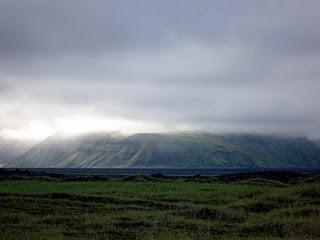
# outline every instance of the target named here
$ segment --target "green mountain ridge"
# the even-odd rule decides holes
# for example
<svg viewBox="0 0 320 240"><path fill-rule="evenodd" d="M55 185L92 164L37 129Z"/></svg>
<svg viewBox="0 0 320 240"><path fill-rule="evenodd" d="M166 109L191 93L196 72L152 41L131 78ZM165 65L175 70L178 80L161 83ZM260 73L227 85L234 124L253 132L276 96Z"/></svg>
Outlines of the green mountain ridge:
<svg viewBox="0 0 320 240"><path fill-rule="evenodd" d="M244 134L218 134L183 132L179 133L140 133L127 136L114 133L96 134L91 134L74 137L50 137L9 163L7 167L84 167L88 168L93 167L99 168L108 167L172 167L176 168L219 167L320 167L320 148L313 142L305 138Z"/></svg>

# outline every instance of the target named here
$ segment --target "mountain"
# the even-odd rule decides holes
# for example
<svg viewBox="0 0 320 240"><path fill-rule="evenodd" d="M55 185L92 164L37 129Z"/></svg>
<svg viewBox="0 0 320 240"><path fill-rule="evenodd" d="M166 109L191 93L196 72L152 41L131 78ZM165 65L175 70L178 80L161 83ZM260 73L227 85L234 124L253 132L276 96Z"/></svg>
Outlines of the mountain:
<svg viewBox="0 0 320 240"><path fill-rule="evenodd" d="M305 138L297 138L261 135L239 134L232 134L220 135L204 133L143 133L126 136L114 133L98 134L91 134L74 137L53 136L48 138L14 160L6 166L15 167L136 167L249 167L320 167L320 148L313 142Z"/></svg>
<svg viewBox="0 0 320 240"><path fill-rule="evenodd" d="M312 141L316 144L316 146L320 148L320 139L316 139Z"/></svg>
<svg viewBox="0 0 320 240"><path fill-rule="evenodd" d="M91 134L76 136L71 136L65 135L57 134L47 138L38 144L33 147L28 151L15 159L9 162L4 167L32 167L36 168L47 167L65 167L65 158L67 158L68 154L78 147L80 146L84 147L90 145L91 142L102 141L103 143L103 139L111 138L115 134Z"/></svg>
<svg viewBox="0 0 320 240"><path fill-rule="evenodd" d="M20 155L24 153L29 149L36 143L32 141L22 141L14 139L9 139L1 138L0 136L0 167L1 167L7 164L10 160L14 159Z"/></svg>

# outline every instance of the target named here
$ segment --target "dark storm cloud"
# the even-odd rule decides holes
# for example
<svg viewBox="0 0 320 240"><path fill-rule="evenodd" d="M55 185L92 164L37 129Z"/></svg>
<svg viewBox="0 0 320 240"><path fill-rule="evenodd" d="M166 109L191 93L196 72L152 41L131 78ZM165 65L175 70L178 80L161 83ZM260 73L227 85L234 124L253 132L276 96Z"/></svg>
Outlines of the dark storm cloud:
<svg viewBox="0 0 320 240"><path fill-rule="evenodd" d="M158 123L169 129L199 129L211 131L239 131L296 132L313 136L320 136L320 112L318 107L320 86L320 32L317 24L320 19L318 12L320 5L319 1L249 1L190 1L112 1L86 0L70 1L28 0L24 1L1 0L0 7L0 129L13 128L35 120L48 121L61 116L88 114L102 118L124 118Z"/></svg>

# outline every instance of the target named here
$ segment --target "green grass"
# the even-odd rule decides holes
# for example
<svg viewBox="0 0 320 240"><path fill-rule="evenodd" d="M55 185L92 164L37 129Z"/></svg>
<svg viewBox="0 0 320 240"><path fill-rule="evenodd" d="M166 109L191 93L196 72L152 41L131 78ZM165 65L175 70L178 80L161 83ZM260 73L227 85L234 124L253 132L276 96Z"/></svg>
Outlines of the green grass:
<svg viewBox="0 0 320 240"><path fill-rule="evenodd" d="M206 183L178 180L148 181L124 181L119 179L106 181L70 181L18 180L6 180L0 181L0 239L25 239L75 239L215 239L320 239L320 183L307 183L295 185L287 185L274 183L265 185L263 181L234 183Z"/></svg>

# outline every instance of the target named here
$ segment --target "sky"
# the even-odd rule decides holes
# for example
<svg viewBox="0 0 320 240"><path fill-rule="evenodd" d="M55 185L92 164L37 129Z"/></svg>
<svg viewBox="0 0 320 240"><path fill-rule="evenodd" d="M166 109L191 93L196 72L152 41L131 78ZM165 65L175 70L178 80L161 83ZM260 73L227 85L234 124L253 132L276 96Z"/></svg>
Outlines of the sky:
<svg viewBox="0 0 320 240"><path fill-rule="evenodd" d="M54 0L0 0L0 136L24 139L41 139L56 132L75 133L94 131L153 132L193 130L213 132L234 132L275 133L301 135L320 139L320 13L320 2L316 0L270 0L266 1L246 0L179 0L122 0Z"/></svg>

